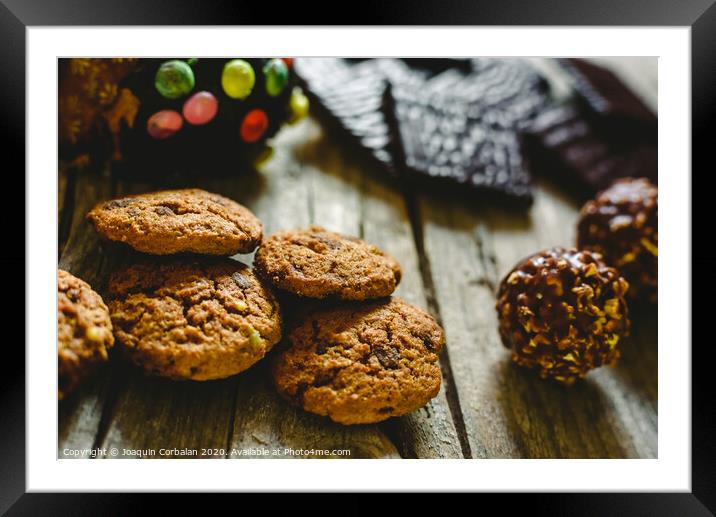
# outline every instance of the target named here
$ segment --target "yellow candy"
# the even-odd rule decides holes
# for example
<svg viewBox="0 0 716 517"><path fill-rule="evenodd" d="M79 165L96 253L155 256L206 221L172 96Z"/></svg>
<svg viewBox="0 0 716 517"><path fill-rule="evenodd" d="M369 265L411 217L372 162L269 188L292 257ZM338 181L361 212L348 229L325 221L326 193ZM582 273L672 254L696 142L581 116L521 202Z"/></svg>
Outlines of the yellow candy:
<svg viewBox="0 0 716 517"><path fill-rule="evenodd" d="M236 99L243 99L249 96L253 89L255 82L255 73L252 66L246 61L239 59L235 59L226 63L223 70L221 81L224 92L230 97Z"/></svg>
<svg viewBox="0 0 716 517"><path fill-rule="evenodd" d="M295 87L292 91L289 103L290 112L289 123L295 123L305 117L309 113L310 103L308 97L303 92L300 87Z"/></svg>

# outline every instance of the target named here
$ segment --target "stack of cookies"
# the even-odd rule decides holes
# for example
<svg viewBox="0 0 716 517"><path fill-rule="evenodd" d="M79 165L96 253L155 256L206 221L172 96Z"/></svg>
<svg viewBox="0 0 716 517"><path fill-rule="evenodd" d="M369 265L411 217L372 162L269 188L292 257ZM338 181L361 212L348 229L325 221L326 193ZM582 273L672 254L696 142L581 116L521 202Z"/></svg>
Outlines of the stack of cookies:
<svg viewBox="0 0 716 517"><path fill-rule="evenodd" d="M439 392L441 377L438 354L445 341L442 330L431 316L400 299L390 297L401 279L399 263L373 245L315 227L276 233L262 242L262 222L244 207L227 198L198 189L153 192L99 203L87 216L100 235L109 240L125 243L146 256L110 275L107 304L84 282L61 270L58 277L60 398L73 389L96 365L108 359L108 351L116 339L123 354L146 373L174 379L202 381L228 377L246 370L265 356L282 337L281 310L273 289L294 295L305 308L314 299L313 311L297 310L285 347L274 356L271 371L278 393L305 409L344 424L370 423L411 412L425 404ZM260 245L255 257L255 269L227 257L253 251Z"/></svg>
<svg viewBox="0 0 716 517"><path fill-rule="evenodd" d="M441 381L438 353L444 344L444 332L430 315L398 298L390 298L401 278L401 270L397 261L372 244L316 227L279 232L267 238L255 254L255 270L278 289L306 299L322 300L309 314L298 318L288 336L286 346L273 357L271 371L275 386L283 397L311 412L327 416L341 424L361 424L378 422L393 416L406 414L423 406L438 393Z"/></svg>
<svg viewBox="0 0 716 517"><path fill-rule="evenodd" d="M125 243L148 256L113 273L109 281L107 306L93 290L85 302L76 295L60 307L59 321L69 328L59 339L59 366L61 374L72 365L71 388L97 361L96 355L106 360L106 345L100 355L77 352L105 343L111 345L112 339L94 339L79 326L112 330L125 356L148 373L176 379L206 380L224 378L241 372L262 358L281 339L281 321L279 307L269 287L255 276L250 267L226 257L241 253L251 253L262 240L262 224L248 209L224 197L196 189L155 192L100 203L87 216L99 233L107 239ZM92 327L82 324L81 313L75 307L79 305L107 316ZM66 273L60 272L60 291L63 278L70 277L87 291L90 287ZM71 349L64 334L75 338Z"/></svg>

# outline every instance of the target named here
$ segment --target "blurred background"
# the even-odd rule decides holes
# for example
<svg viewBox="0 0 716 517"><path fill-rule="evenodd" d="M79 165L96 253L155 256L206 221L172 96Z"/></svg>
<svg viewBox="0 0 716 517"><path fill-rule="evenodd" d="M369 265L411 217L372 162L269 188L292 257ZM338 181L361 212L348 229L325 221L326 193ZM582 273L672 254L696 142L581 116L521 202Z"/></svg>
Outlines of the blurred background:
<svg viewBox="0 0 716 517"><path fill-rule="evenodd" d="M116 172L167 182L189 176L238 174L271 158L272 138L283 125L294 124L311 112L346 144L358 150L390 177L439 189L457 187L454 191L478 197L486 193L527 206L532 200L531 179L541 174L551 176L577 195L588 196L622 176L648 177L656 183L656 58L620 57L580 59L517 58L431 59L351 59L329 58L221 59L60 59L59 109L60 169L78 165L99 168L109 163Z"/></svg>

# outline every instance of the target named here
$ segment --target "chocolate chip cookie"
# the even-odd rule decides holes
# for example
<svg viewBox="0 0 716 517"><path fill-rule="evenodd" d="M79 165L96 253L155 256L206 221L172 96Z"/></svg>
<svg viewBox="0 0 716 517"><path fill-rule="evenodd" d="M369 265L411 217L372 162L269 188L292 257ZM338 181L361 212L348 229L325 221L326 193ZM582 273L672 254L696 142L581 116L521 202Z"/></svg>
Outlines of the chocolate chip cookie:
<svg viewBox="0 0 716 517"><path fill-rule="evenodd" d="M108 351L114 344L111 321L107 307L100 296L87 283L65 271L60 269L58 273L58 398L63 400L88 375L100 364L108 360Z"/></svg>
<svg viewBox="0 0 716 517"><path fill-rule="evenodd" d="M378 422L394 416L407 414L423 406L438 393L441 381L438 353L444 344L444 332L433 318L420 309L398 298L360 304L352 303L315 312L289 334L288 339L290 346L275 356L272 362L272 377L279 392L282 396L310 412L325 416L340 424L362 424Z"/></svg>
<svg viewBox="0 0 716 517"><path fill-rule="evenodd" d="M401 269L397 261L375 246L358 239L331 232L317 226L304 229L277 232L263 241L255 256L255 266L258 272L279 288L301 296L316 298L334 297L345 300L363 300L388 296L395 290L401 278Z"/></svg>
<svg viewBox="0 0 716 517"><path fill-rule="evenodd" d="M91 210L87 216L99 234L112 241L124 242L138 251L156 255L166 255L187 252L211 255L230 256L235 254L252 252L261 241L262 225L259 219L245 207L225 197L198 189L185 189L162 191L120 198L101 203Z"/></svg>
<svg viewBox="0 0 716 517"><path fill-rule="evenodd" d="M278 305L268 287L258 279L248 266L230 259L209 258L192 261L165 259L137 263L113 273L110 278L109 290L110 294L109 308L116 336L127 356L147 373L177 379L208 380L228 377L245 370L262 358L281 338L281 319Z"/></svg>

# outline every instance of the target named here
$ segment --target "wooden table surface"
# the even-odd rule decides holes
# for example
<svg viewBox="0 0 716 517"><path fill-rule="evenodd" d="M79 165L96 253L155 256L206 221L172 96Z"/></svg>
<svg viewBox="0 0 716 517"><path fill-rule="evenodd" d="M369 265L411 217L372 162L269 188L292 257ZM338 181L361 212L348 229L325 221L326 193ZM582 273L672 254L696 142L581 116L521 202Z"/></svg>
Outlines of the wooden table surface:
<svg viewBox="0 0 716 517"><path fill-rule="evenodd" d="M285 449L348 449L352 458L657 458L657 340L655 311L633 315L633 333L616 368L601 368L573 387L562 387L514 365L499 340L494 306L496 285L519 259L542 248L573 244L578 205L556 185L538 178L534 205L525 214L483 203L452 202L396 185L326 132L316 120L308 119L282 130L275 140L275 156L257 172L239 173L229 178L203 178L181 186L195 186L227 195L250 208L264 223L265 233L313 224L360 237L379 245L399 260L405 273L396 294L432 313L445 329L447 344L440 358L443 375L442 391L424 409L380 424L344 427L291 406L274 393L263 361L236 377L212 382L175 382L146 376L116 360L59 407L58 457L68 457L66 449L110 448L139 450L181 449L212 450L205 457L257 457L257 451L279 450L279 457L292 457ZM59 177L59 265L105 294L108 274L128 257L119 246L102 243L83 217L95 203L112 197L167 187L160 183L129 182L105 172L90 171ZM653 106L656 100L656 62L609 60ZM251 255L237 258L251 264Z"/></svg>

